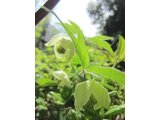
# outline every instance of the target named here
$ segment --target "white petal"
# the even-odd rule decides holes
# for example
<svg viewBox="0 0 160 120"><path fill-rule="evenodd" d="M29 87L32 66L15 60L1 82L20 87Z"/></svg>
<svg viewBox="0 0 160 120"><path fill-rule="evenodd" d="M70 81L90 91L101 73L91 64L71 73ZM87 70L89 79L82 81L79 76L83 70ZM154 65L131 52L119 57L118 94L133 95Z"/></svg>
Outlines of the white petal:
<svg viewBox="0 0 160 120"><path fill-rule="evenodd" d="M64 71L60 70L56 71L53 73L54 77L55 77L59 80L69 80L68 76Z"/></svg>

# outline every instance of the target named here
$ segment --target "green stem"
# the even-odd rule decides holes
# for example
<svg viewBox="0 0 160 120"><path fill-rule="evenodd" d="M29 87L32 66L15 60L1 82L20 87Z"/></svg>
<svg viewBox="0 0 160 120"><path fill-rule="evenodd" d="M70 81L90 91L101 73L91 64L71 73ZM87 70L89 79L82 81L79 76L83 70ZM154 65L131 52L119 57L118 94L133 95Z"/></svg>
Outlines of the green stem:
<svg viewBox="0 0 160 120"><path fill-rule="evenodd" d="M66 27L61 20L57 15L56 13L50 10L44 6L41 7L48 12L52 13L59 21L66 31L68 34L67 29ZM86 79L85 72L83 69L84 77L84 81ZM77 74L79 77L81 79L79 75ZM73 66L72 68L74 68Z"/></svg>
<svg viewBox="0 0 160 120"><path fill-rule="evenodd" d="M117 62L116 61L112 67L114 68L116 66Z"/></svg>
<svg viewBox="0 0 160 120"><path fill-rule="evenodd" d="M62 21L61 20L57 15L57 14L44 6L41 7L48 12L52 13L58 20L64 28L66 31L66 28Z"/></svg>
<svg viewBox="0 0 160 120"><path fill-rule="evenodd" d="M86 80L86 77L84 69L83 68L84 80Z"/></svg>
<svg viewBox="0 0 160 120"><path fill-rule="evenodd" d="M67 64L72 67L72 69L81 81L83 79L78 73L74 67L69 63Z"/></svg>

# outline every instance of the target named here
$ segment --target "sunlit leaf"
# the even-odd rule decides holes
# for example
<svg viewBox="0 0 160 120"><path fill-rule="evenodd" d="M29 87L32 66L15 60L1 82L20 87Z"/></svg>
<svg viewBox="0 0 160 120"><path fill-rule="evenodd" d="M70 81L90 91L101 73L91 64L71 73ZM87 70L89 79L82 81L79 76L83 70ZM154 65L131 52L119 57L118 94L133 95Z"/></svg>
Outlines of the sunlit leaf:
<svg viewBox="0 0 160 120"><path fill-rule="evenodd" d="M91 95L90 82L88 81L84 81L86 82L82 82L76 85L75 90L75 96L74 94L75 100L75 108L78 110L82 108L82 106L84 106L88 101Z"/></svg>
<svg viewBox="0 0 160 120"><path fill-rule="evenodd" d="M117 57L118 55L118 60L120 61L124 60L125 54L125 41L123 37L124 36L119 35L119 40L118 47L116 51Z"/></svg>
<svg viewBox="0 0 160 120"><path fill-rule="evenodd" d="M108 40L112 40L113 38L113 37L101 35L97 36L91 38L94 39L101 41Z"/></svg>
<svg viewBox="0 0 160 120"><path fill-rule="evenodd" d="M116 69L111 67L106 67L94 66L90 66L86 69L90 72L92 72L100 75L106 78L116 81L119 85L124 86L125 82L125 76L124 72L122 72Z"/></svg>
<svg viewBox="0 0 160 120"><path fill-rule="evenodd" d="M89 57L86 47L85 42L85 38L82 31L77 24L71 21L70 20L70 24L66 23L64 23L64 26L66 31L72 40L76 49L76 51L80 59L82 65L85 69L89 64Z"/></svg>
<svg viewBox="0 0 160 120"><path fill-rule="evenodd" d="M58 84L58 82L56 81L54 81L50 79L46 78L42 78L42 79L36 81L37 83L40 87L53 86L57 86Z"/></svg>
<svg viewBox="0 0 160 120"><path fill-rule="evenodd" d="M111 55L115 56L114 55L114 53L112 49L110 44L108 42L101 40L103 37L104 36L97 36L95 37L89 38L89 40L91 40L96 43L96 44L99 48L103 48L107 50L107 51L111 53ZM105 35L104 38L106 37Z"/></svg>
<svg viewBox="0 0 160 120"><path fill-rule="evenodd" d="M109 107L110 103L110 98L108 94L108 92L99 82L93 81L92 82L91 86L92 94L95 98L97 102L95 106L94 104L94 109L96 110L100 108L105 107L107 109Z"/></svg>
<svg viewBox="0 0 160 120"><path fill-rule="evenodd" d="M62 87L69 85L71 85L71 81L67 79L63 79L65 80L60 81L59 86Z"/></svg>
<svg viewBox="0 0 160 120"><path fill-rule="evenodd" d="M87 80L89 81L82 82L76 85L75 92L75 108L78 110L82 108L83 106L87 104L88 100L89 100L91 95L93 95L93 96L97 102L94 106L95 111L96 110L103 107L107 109L109 107L110 103L110 99L108 93L108 92L100 83L93 80Z"/></svg>
<svg viewBox="0 0 160 120"><path fill-rule="evenodd" d="M74 65L81 64L81 62L77 54L75 54L72 58L70 62L70 63Z"/></svg>

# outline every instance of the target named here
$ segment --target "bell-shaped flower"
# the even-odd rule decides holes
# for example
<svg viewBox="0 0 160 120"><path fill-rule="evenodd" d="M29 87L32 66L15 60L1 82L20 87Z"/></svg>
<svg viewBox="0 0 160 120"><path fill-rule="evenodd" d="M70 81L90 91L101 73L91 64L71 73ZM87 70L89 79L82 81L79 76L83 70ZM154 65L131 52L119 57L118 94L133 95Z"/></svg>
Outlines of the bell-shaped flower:
<svg viewBox="0 0 160 120"><path fill-rule="evenodd" d="M53 73L54 77L61 81L59 84L60 87L64 87L66 85L70 85L71 81L69 80L68 76L64 71L60 70L59 70L57 71L56 71Z"/></svg>
<svg viewBox="0 0 160 120"><path fill-rule="evenodd" d="M58 35L53 36L49 42L45 44L47 47L54 46L54 51L57 58L62 58L66 57L67 59L68 60L72 58L75 52L75 49L71 39L70 38L66 36L61 34L56 34Z"/></svg>
<svg viewBox="0 0 160 120"><path fill-rule="evenodd" d="M56 71L53 73L54 77L55 77L59 80L69 79L67 74L63 71L61 70L57 70L59 71Z"/></svg>

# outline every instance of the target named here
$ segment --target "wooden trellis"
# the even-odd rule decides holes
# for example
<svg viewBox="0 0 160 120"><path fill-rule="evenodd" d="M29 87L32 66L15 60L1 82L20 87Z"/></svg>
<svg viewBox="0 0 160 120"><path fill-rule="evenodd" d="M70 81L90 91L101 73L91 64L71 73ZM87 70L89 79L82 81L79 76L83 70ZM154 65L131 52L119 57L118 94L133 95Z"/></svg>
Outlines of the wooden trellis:
<svg viewBox="0 0 160 120"><path fill-rule="evenodd" d="M39 9L35 14L35 25L36 25L49 13L47 11L43 9L43 7ZM43 6L49 9L50 10L52 10L55 6L60 0L48 0Z"/></svg>

